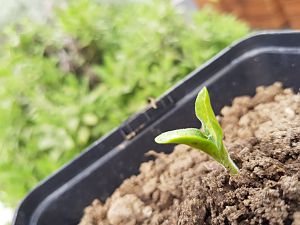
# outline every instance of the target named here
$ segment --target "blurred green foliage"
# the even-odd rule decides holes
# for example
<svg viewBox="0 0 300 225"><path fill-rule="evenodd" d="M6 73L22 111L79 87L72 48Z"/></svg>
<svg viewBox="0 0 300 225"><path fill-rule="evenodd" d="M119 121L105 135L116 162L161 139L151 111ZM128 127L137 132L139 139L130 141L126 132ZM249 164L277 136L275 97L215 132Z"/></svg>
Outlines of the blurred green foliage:
<svg viewBox="0 0 300 225"><path fill-rule="evenodd" d="M168 3L160 1L114 5L98 4L89 0L77 0L55 11L54 17L45 25L27 21L6 28L3 43L0 48L0 153L0 200L14 205L39 181L72 158L94 141L126 119L130 115L145 105L148 97L156 97L233 41L249 32L247 26L226 15L221 15L208 9L201 10L190 19L185 19Z"/></svg>

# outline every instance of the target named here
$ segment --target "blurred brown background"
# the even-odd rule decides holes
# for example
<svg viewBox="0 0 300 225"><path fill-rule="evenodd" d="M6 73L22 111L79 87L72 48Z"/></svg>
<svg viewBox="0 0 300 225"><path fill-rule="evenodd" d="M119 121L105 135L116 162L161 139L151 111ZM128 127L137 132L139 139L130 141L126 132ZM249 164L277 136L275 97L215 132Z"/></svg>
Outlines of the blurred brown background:
<svg viewBox="0 0 300 225"><path fill-rule="evenodd" d="M300 0L195 0L196 4L200 8L206 5L211 5L219 10L226 12L232 13L249 23L253 28L271 29L286 28L300 29Z"/></svg>

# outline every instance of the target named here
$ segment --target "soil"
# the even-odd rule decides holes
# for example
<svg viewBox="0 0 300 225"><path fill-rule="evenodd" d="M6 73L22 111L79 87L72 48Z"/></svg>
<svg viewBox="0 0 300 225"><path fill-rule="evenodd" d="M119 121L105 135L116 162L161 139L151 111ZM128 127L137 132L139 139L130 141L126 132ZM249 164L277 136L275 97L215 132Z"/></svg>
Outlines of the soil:
<svg viewBox="0 0 300 225"><path fill-rule="evenodd" d="M151 150L148 154L157 157L154 161L143 163L140 168L140 174L127 179L104 203L96 200L86 208L80 225L133 225L160 224L167 225L176 224L180 225L209 224L246 224L285 224L300 225L300 95L296 94L290 89L283 89L281 83L277 83L268 87L257 87L257 93L254 97L244 96L235 98L231 106L227 106L223 108L219 117L225 136L224 140L232 158L240 169L239 175L231 176L219 165L203 153L183 145L177 145L172 154L157 153Z"/></svg>

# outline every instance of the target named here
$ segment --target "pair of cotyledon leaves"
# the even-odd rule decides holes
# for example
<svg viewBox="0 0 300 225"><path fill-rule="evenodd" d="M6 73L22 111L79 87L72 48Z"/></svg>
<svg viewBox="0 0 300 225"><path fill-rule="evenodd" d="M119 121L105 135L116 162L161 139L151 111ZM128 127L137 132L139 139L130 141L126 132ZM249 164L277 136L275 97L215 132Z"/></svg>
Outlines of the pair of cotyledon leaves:
<svg viewBox="0 0 300 225"><path fill-rule="evenodd" d="M181 129L166 132L162 134L155 138L155 142L162 144L171 144L169 143L185 144L197 149L201 150L209 155L223 166L228 169L230 173L235 174L238 172L238 169L231 159L223 143L223 134L222 129L219 123L216 118L211 105L209 94L205 86L199 93L196 99L195 106L195 111L197 118L201 121L202 125L202 129L191 128Z"/></svg>

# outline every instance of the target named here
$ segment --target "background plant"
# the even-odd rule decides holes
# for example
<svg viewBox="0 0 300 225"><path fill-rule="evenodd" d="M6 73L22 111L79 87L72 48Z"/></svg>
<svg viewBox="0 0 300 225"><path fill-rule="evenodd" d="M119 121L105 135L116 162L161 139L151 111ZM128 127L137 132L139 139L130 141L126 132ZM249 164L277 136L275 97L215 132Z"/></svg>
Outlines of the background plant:
<svg viewBox="0 0 300 225"><path fill-rule="evenodd" d="M145 105L148 97L156 97L183 77L236 39L245 35L248 31L247 26L237 21L231 16L220 15L208 9L202 10L186 21L169 3L160 1L116 5L100 4L87 0L71 1L62 8L55 10L53 18L46 25L27 21L7 27L0 48L0 149L1 153L0 164L0 199L13 206L39 181L69 160L102 135L118 125L130 115Z"/></svg>

